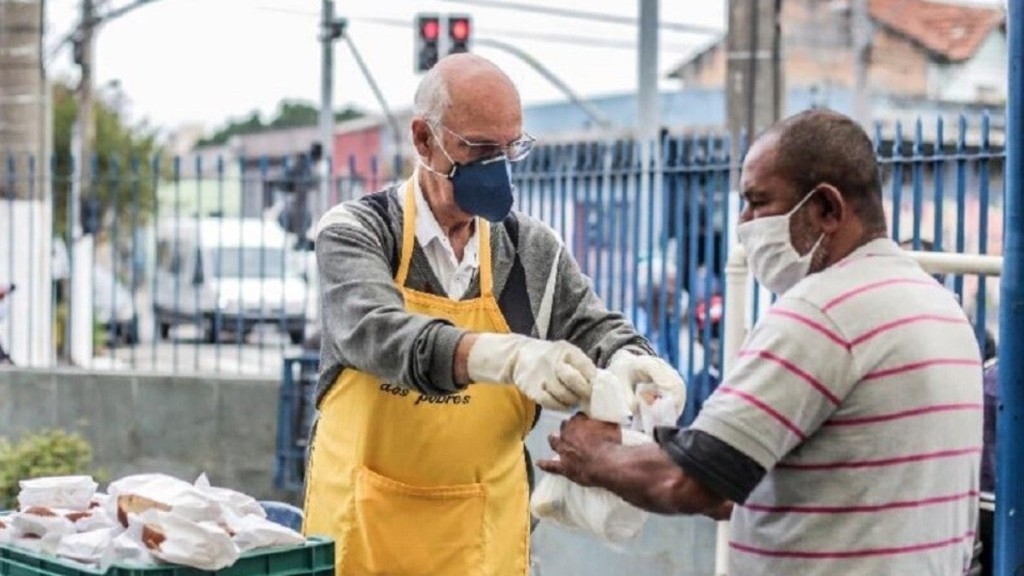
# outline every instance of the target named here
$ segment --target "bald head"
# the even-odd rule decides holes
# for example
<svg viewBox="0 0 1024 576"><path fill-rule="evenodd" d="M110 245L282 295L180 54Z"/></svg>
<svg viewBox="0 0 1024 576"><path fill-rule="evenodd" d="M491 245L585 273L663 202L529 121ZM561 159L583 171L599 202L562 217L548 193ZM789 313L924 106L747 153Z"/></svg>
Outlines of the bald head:
<svg viewBox="0 0 1024 576"><path fill-rule="evenodd" d="M799 198L825 183L835 186L869 229L884 231L886 221L883 207L879 167L871 139L857 123L845 115L826 109L814 109L795 114L775 124L764 133L751 148L751 152L772 154L775 172L790 184L794 193Z"/></svg>
<svg viewBox="0 0 1024 576"><path fill-rule="evenodd" d="M453 184L449 176L457 165L466 165L507 153L508 145L523 138L521 102L516 88L510 78L490 61L471 53L460 53L442 58L422 79L415 95L414 116L410 125L410 133L422 170L418 170L418 180L427 201L442 227L456 228L472 222L472 215L464 210L455 202Z"/></svg>
<svg viewBox="0 0 1024 576"><path fill-rule="evenodd" d="M459 123L463 120L474 120L486 115L487 121L503 124L511 122L521 123L522 112L518 91L509 77L499 68L487 59L471 53L459 53L444 57L424 75L417 89L414 100L414 114L435 125L445 123Z"/></svg>

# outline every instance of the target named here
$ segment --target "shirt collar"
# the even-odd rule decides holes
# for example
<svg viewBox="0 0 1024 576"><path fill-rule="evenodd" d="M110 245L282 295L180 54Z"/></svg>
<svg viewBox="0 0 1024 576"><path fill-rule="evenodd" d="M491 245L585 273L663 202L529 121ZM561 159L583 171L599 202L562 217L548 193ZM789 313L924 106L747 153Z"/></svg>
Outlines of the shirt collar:
<svg viewBox="0 0 1024 576"><path fill-rule="evenodd" d="M847 256L844 260L857 258L867 256L896 256L903 255L904 251L891 239L887 237L883 238L877 238L868 242L857 248Z"/></svg>
<svg viewBox="0 0 1024 576"><path fill-rule="evenodd" d="M431 243L435 242L444 249L454 258L454 252L445 241L446 237L424 196L423 191L419 184L418 171L413 175L414 191L414 196L416 207L415 232L417 241L423 248L427 248ZM464 250L462 263L467 264L475 268L479 266L479 222L475 220L473 233Z"/></svg>

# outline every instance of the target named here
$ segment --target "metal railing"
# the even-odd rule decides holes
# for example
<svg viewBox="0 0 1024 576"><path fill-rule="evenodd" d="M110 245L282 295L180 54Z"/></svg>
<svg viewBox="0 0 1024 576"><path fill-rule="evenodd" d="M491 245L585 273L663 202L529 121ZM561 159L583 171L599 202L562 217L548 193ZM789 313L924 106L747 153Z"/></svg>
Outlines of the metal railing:
<svg viewBox="0 0 1024 576"><path fill-rule="evenodd" d="M660 162L643 166L641 144L630 140L539 146L514 171L520 191L518 208L549 223L564 240L609 307L623 312L685 376L691 391L684 422L690 420L719 380L722 363L721 326L725 311L724 263L735 240L734 227L742 199L729 187L730 171L739 168L728 156L730 148L727 138L709 137L667 137L662 141ZM941 118L929 125L920 120L914 121L912 139L898 122L888 134L877 126L874 135L892 237L909 249L972 254L1001 254L1003 148L993 145L987 115L972 123L961 116L951 140ZM979 274L936 274L959 298L974 323L979 343L991 351L997 331L993 279ZM753 318L770 303L771 295L760 289L751 298Z"/></svg>
<svg viewBox="0 0 1024 576"><path fill-rule="evenodd" d="M207 158L200 154L191 159L94 161L94 180L81 188L90 203L71 205L74 167L66 160L51 162L52 176L37 176L39 165L24 157L8 157L0 181L0 282L18 282L9 319L0 325L0 340L21 363L44 366L68 361L67 311L74 258L82 256L79 242L69 242L79 207L87 228L95 231L88 254L91 295L95 320L94 355L85 367L150 371L280 375L282 358L302 353L302 340L315 332L319 315L317 270L307 231L319 216L315 170L307 161ZM658 158L645 164L644 143L632 139L538 145L527 159L515 165L516 208L548 223L563 240L608 306L623 313L688 380L694 400L689 417L714 387L722 357L720 341L724 301L724 269L741 200L730 187L730 172L736 169L726 137L664 137ZM1002 148L991 143L989 120L960 118L951 137L941 121L874 130L893 237L916 249L929 248L956 253L1001 254ZM959 295L983 340L986 329L996 334L992 281L984 276L951 275L943 279ZM329 205L377 190L388 182L375 163L361 174L352 161L345 176L333 180ZM760 292L751 303L755 313L771 297ZM48 265L55 280L47 286L40 271Z"/></svg>

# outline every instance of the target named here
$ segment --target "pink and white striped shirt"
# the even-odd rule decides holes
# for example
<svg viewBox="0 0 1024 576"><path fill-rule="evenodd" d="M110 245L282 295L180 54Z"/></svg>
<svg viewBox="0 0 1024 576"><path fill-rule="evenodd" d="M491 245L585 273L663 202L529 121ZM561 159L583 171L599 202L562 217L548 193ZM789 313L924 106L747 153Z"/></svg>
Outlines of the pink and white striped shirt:
<svg viewBox="0 0 1024 576"><path fill-rule="evenodd" d="M889 240L876 240L862 247L841 262L805 279L778 300L750 333L733 368L692 425L742 452L769 471L744 504L733 509L729 576L768 575L959 575L969 566L977 518L982 427L982 375L980 354L970 324L955 298Z"/></svg>

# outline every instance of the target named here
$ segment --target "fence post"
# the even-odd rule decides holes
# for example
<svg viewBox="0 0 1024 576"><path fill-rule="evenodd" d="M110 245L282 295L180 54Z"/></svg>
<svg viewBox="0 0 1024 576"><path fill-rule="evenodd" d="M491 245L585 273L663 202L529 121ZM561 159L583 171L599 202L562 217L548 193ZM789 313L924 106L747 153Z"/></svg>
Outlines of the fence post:
<svg viewBox="0 0 1024 576"><path fill-rule="evenodd" d="M1007 6L1008 46L1008 90L1006 110L1005 218L1004 266L1001 283L999 387L1000 401L997 424L997 484L995 534L995 573L1001 575L1018 574L1024 564L1024 512L1021 508L1024 489L1020 441L1024 438L1024 323L1024 285L1022 281L1024 250L1022 246L1021 229L1024 224L1024 207L1020 204L1024 193L1024 135L1024 28L1024 2L1009 2Z"/></svg>

